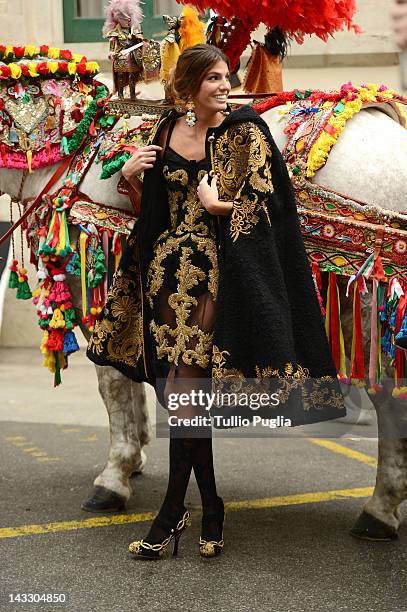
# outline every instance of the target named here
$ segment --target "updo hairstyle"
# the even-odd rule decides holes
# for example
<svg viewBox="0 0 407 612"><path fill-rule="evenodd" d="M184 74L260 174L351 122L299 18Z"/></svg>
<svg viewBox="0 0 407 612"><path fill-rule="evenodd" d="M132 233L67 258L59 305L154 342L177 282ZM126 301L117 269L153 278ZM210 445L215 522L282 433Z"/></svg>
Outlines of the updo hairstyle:
<svg viewBox="0 0 407 612"><path fill-rule="evenodd" d="M220 49L215 46L206 44L198 44L184 50L178 59L176 66L171 72L165 87L167 99L186 101L197 94L204 79L214 64L220 61L224 61L229 66L229 59Z"/></svg>

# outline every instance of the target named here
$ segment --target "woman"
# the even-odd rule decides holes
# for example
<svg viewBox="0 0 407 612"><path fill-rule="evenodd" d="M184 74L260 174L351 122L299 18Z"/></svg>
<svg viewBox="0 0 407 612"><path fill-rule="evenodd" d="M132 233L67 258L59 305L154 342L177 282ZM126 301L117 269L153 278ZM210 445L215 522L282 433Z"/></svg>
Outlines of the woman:
<svg viewBox="0 0 407 612"><path fill-rule="evenodd" d="M230 88L227 58L217 47L197 44L180 54L172 83L177 96L184 101L186 113L170 112L157 123L150 145L141 149L124 165L123 175L142 196L141 216L129 240L104 310L92 338L87 354L96 364L115 366L132 379L152 383L164 404L175 393L186 392L210 378L220 386L252 379L250 389L262 380L278 388L285 415L298 425L342 416L344 412L311 275L302 240L295 205L286 168L265 123L247 106L228 114L227 99ZM179 538L191 520L183 501L193 467L201 496L203 512L199 554L206 557L218 555L223 547L224 506L217 494L212 455L212 443L207 431L170 428L170 472L166 498L145 540L132 543L129 550L140 558L159 558L173 539L176 554ZM186 405L182 417L194 414L193 405ZM143 185L139 176L144 171Z"/></svg>

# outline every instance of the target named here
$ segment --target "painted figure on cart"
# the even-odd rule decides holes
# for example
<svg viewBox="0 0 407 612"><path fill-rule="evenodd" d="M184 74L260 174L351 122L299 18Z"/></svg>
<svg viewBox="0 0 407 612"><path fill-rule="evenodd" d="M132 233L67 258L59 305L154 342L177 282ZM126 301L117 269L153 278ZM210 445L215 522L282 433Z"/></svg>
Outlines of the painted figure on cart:
<svg viewBox="0 0 407 612"><path fill-rule="evenodd" d="M111 0L106 9L106 21L103 28L103 36L109 39L110 45L109 58L112 62L114 89L120 99L124 98L124 87L129 87L131 100L136 99L136 83L140 80L143 67L141 61L141 47L133 49L137 44L143 44L144 37L141 28L142 13L138 0Z"/></svg>

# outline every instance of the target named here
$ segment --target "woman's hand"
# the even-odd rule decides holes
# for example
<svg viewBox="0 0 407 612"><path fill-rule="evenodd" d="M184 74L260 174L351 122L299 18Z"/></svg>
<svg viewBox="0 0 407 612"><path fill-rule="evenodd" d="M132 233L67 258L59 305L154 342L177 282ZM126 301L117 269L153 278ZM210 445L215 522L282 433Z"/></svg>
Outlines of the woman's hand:
<svg viewBox="0 0 407 612"><path fill-rule="evenodd" d="M163 149L157 145L148 145L137 150L131 158L123 165L122 172L123 176L131 183L134 178L140 173L152 168L156 160L157 152Z"/></svg>
<svg viewBox="0 0 407 612"><path fill-rule="evenodd" d="M206 210L213 215L226 215L230 213L233 207L233 203L229 202L220 202L218 198L217 178L216 174L213 178L210 186L208 182L208 173L201 180L197 189L197 192L199 199Z"/></svg>

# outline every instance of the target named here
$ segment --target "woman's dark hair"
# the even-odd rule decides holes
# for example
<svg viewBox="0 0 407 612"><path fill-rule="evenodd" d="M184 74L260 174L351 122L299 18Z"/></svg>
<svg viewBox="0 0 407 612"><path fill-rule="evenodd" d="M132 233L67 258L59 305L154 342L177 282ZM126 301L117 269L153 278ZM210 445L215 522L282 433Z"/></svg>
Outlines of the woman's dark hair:
<svg viewBox="0 0 407 612"><path fill-rule="evenodd" d="M215 63L223 60L229 66L229 59L220 49L212 45L204 44L198 44L184 50L179 57L174 71L170 74L170 78L166 85L166 89L171 97L185 100L196 95L200 88L202 82L207 74Z"/></svg>

